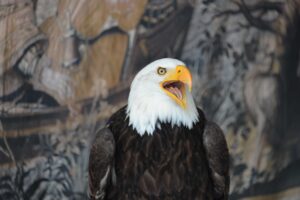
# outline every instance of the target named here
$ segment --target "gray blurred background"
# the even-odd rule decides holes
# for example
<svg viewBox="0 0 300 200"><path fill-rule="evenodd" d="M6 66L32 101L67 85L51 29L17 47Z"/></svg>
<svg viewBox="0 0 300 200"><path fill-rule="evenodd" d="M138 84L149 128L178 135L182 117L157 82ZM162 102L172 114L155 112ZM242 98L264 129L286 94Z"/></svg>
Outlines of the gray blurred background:
<svg viewBox="0 0 300 200"><path fill-rule="evenodd" d="M85 199L87 192L87 164L90 146L96 129L104 125L108 117L119 108L126 104L130 83L137 71L153 60L164 57L171 57L183 60L191 70L193 75L193 93L198 106L204 110L208 118L217 122L225 132L231 155L231 174L230 199L259 200L293 200L300 199L300 68L300 2L295 0L97 0L0 0L0 199L8 200L13 199Z"/></svg>

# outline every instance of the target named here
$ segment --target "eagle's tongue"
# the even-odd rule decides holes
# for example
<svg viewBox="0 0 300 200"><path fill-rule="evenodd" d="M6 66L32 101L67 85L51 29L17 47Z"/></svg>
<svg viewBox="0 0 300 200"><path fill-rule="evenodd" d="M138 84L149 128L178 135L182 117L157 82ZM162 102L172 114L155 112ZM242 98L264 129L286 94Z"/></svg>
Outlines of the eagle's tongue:
<svg viewBox="0 0 300 200"><path fill-rule="evenodd" d="M178 99L182 99L182 94L179 88L175 87L171 87L170 86L169 91L175 95Z"/></svg>

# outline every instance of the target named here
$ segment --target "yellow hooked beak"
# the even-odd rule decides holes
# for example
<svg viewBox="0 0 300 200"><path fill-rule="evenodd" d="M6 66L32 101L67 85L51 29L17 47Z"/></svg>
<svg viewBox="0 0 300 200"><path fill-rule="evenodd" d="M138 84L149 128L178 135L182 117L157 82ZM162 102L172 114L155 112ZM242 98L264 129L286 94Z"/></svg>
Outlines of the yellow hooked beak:
<svg viewBox="0 0 300 200"><path fill-rule="evenodd" d="M172 70L168 70L166 77L160 84L161 87L164 91L169 96L179 105L183 108L186 108L186 88L187 86L190 92L192 89L192 77L190 72L187 67L183 66L177 66L176 69Z"/></svg>

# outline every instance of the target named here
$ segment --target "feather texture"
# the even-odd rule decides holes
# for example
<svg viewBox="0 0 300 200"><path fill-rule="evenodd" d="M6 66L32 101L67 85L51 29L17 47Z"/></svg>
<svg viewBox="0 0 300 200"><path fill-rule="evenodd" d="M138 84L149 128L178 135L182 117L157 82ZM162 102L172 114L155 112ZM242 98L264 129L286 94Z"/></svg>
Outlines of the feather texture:
<svg viewBox="0 0 300 200"><path fill-rule="evenodd" d="M211 133L215 129L205 130L206 121L203 113L199 108L198 112L200 120L190 129L184 126L178 126L160 122L161 129L156 128L152 135L139 135L129 124L129 120L126 116L126 106L112 116L108 123L108 128L113 135L116 147L113 161L116 171L117 181L116 185L112 184L111 178L107 180L107 188L101 186L98 190L103 191L104 188L106 192L104 199L120 199L124 200L147 199L161 200L168 199L204 200L225 199L226 194L221 199L219 193L224 194L228 192L228 186L227 177L218 179L218 177L228 174L228 168L222 166L228 166L228 152L219 155L218 159L208 158L208 156L215 156L218 151L210 153L212 149L227 150L226 143L214 144L218 146L204 146L210 143L214 136L207 136L203 141L203 134ZM110 158L111 153L101 154L105 158L100 160L100 156L94 153L98 150L108 149L104 147L95 147L104 144L96 140L90 158L90 177L97 174L97 177L89 179L96 182L90 184L93 188L101 185L100 183L112 163L111 159L107 159L107 154ZM215 172L219 175L217 178L212 176ZM223 145L221 148L217 145ZM113 143L109 142L108 146ZM98 176L102 173L102 177ZM95 164L98 162L102 164Z"/></svg>
<svg viewBox="0 0 300 200"><path fill-rule="evenodd" d="M112 182L112 177L114 174L112 173L114 169L113 163L115 150L115 144L113 136L111 132L108 128L104 128L97 132L93 145L90 152L89 165L89 196L91 199L100 200L104 199L107 185L110 182Z"/></svg>

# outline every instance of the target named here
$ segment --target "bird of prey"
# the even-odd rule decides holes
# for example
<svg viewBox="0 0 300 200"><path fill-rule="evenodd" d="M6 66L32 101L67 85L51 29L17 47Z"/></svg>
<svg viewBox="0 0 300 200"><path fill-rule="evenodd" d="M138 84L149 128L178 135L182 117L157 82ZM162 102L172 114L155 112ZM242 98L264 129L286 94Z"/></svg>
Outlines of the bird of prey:
<svg viewBox="0 0 300 200"><path fill-rule="evenodd" d="M128 200L143 199L164 200L168 199L193 200L207 200L228 199L229 179L229 154L225 138L221 129L214 123L206 120L203 111L196 107L191 93L192 85L192 78L190 72L183 62L176 59L164 58L150 63L137 74L132 82L127 106L123 107L111 116L107 123L106 127L98 131L90 152L89 163L89 194L91 199L117 199Z"/></svg>

